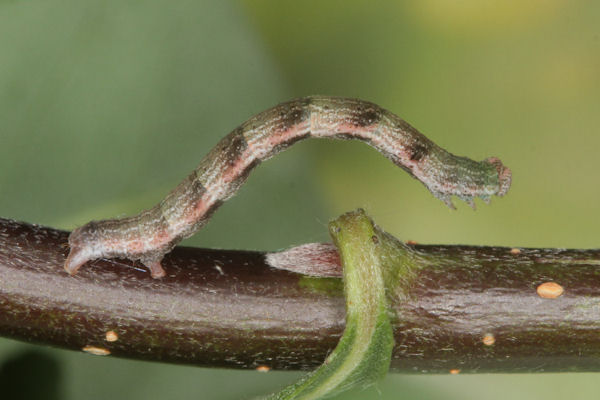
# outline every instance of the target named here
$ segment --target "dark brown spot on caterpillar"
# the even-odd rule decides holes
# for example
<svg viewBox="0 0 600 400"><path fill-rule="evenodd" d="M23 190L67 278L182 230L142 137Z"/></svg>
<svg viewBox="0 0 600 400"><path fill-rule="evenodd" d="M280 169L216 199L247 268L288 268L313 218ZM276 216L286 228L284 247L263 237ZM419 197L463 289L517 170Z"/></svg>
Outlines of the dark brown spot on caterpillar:
<svg viewBox="0 0 600 400"><path fill-rule="evenodd" d="M248 144L246 140L241 131L240 131L235 134L227 137L222 141L222 145L221 149L223 155L227 161L230 166L234 165L238 159L240 159L247 148Z"/></svg>
<svg viewBox="0 0 600 400"><path fill-rule="evenodd" d="M197 174L193 174L193 179L191 179L191 184L190 184L192 192L193 192L196 199L200 199L205 193L206 189L200 180L196 175Z"/></svg>
<svg viewBox="0 0 600 400"><path fill-rule="evenodd" d="M282 104L279 112L279 116L281 121L281 125L280 126L282 131L286 131L303 122L307 120L310 116L310 111L308 107L310 103L310 99L306 98Z"/></svg>
<svg viewBox="0 0 600 400"><path fill-rule="evenodd" d="M291 146L297 142L308 138L311 136L311 132L307 132L303 134L291 137L287 140L280 143L273 147L273 148L269 153L267 157L270 157L275 155Z"/></svg>
<svg viewBox="0 0 600 400"><path fill-rule="evenodd" d="M353 122L355 126L363 127L370 126L380 121L381 116L378 110L374 108L368 108L360 111L356 116Z"/></svg>
<svg viewBox="0 0 600 400"><path fill-rule="evenodd" d="M216 200L207 210L203 216L201 217L201 221L204 223L209 220L216 211L224 202L223 200Z"/></svg>
<svg viewBox="0 0 600 400"><path fill-rule="evenodd" d="M241 183L245 182L249 175L252 170L261 163L261 159L254 159L244 170L240 172L239 177L235 180L240 183Z"/></svg>
<svg viewBox="0 0 600 400"><path fill-rule="evenodd" d="M343 133L339 133L332 135L329 136L338 140L357 140L355 139L361 140L366 143L372 146L372 142L371 138L367 137L364 136L359 133L351 132L347 132ZM391 153L386 153L382 150L382 154L389 158L387 154L391 155Z"/></svg>
<svg viewBox="0 0 600 400"><path fill-rule="evenodd" d="M413 161L419 161L425 157L429 152L428 148L420 144L416 144L411 150L410 160Z"/></svg>

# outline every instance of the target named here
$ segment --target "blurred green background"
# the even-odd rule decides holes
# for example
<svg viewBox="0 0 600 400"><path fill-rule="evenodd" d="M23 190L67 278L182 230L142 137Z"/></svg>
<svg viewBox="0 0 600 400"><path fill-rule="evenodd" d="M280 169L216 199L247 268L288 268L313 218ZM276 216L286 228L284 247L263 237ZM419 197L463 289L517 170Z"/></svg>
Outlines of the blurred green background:
<svg viewBox="0 0 600 400"><path fill-rule="evenodd" d="M287 99L314 93L364 98L392 110L449 151L477 159L498 155L513 171L513 186L507 197L479 205L476 213L463 203L453 212L431 196L424 187L363 143L307 140L259 167L236 197L223 206L206 228L185 243L194 246L272 250L300 243L328 240L326 224L329 219L357 207L364 207L383 228L401 238L420 242L543 247L598 247L600 141L600 2L559 0L368 1L148 1L0 0L0 216L68 229L90 220L134 213L155 203L194 168L204 154L223 136L253 114ZM273 391L300 375L295 373L214 370L97 357L0 339L0 385L46 388L47 398L84 399L239 399ZM597 398L600 384L597 374L390 376L377 389L351 394L342 398L417 399L528 399Z"/></svg>

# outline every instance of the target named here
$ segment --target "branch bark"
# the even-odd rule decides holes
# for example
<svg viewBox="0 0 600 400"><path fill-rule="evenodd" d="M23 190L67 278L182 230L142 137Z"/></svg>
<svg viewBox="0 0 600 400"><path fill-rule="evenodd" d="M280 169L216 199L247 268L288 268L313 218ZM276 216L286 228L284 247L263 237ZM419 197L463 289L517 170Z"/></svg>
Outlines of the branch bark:
<svg viewBox="0 0 600 400"><path fill-rule="evenodd" d="M315 278L270 267L261 252L202 249L179 247L165 257L166 278L153 280L143 268L125 260L97 260L73 277L63 272L68 232L0 219L0 335L26 341L122 357L232 368L312 369L321 364L336 344L344 328L344 299L341 281L336 278ZM395 341L391 370L401 372L447 372L453 370L465 372L584 371L600 371L600 250L519 249L492 247L415 245L414 249L432 262L419 270L406 298L395 303L394 329ZM549 281L564 287L564 294L556 298L542 298L536 288Z"/></svg>

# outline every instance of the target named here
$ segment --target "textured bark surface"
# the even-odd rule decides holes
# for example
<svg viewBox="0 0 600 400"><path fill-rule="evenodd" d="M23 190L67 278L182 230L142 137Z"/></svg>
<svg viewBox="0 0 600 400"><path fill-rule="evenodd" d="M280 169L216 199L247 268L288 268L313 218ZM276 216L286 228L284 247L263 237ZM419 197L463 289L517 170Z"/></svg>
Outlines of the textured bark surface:
<svg viewBox="0 0 600 400"><path fill-rule="evenodd" d="M179 247L165 257L166 278L154 280L142 267L125 260L97 260L73 277L65 273L63 267L67 251L67 232L0 219L0 335L22 340L78 350L107 351L114 356L232 368L311 369L319 365L336 345L344 326L344 301L341 281L336 278L313 278L269 267L260 252L196 249ZM445 372L458 369L463 372L600 371L600 250L519 249L463 246L427 246L415 245L415 249L431 262L421 269L411 287L409 299L395 303L395 346L391 369L403 372ZM542 298L535 289L544 282L555 282L565 289L558 298Z"/></svg>

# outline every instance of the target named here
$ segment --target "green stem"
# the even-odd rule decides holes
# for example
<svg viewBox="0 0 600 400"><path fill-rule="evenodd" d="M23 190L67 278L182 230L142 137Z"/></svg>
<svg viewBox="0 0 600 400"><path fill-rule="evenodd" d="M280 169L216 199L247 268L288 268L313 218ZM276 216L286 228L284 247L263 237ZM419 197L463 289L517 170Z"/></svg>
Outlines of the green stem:
<svg viewBox="0 0 600 400"><path fill-rule="evenodd" d="M389 297L403 296L405 284L409 282L415 268L412 259L413 254L408 248L378 228L362 210L343 215L329 224L330 233L339 251L343 269L344 288L346 303L346 328L336 348L317 370L269 398L280 400L301 399L305 400L327 398L354 387L368 387L387 374L390 364L394 341Z"/></svg>

